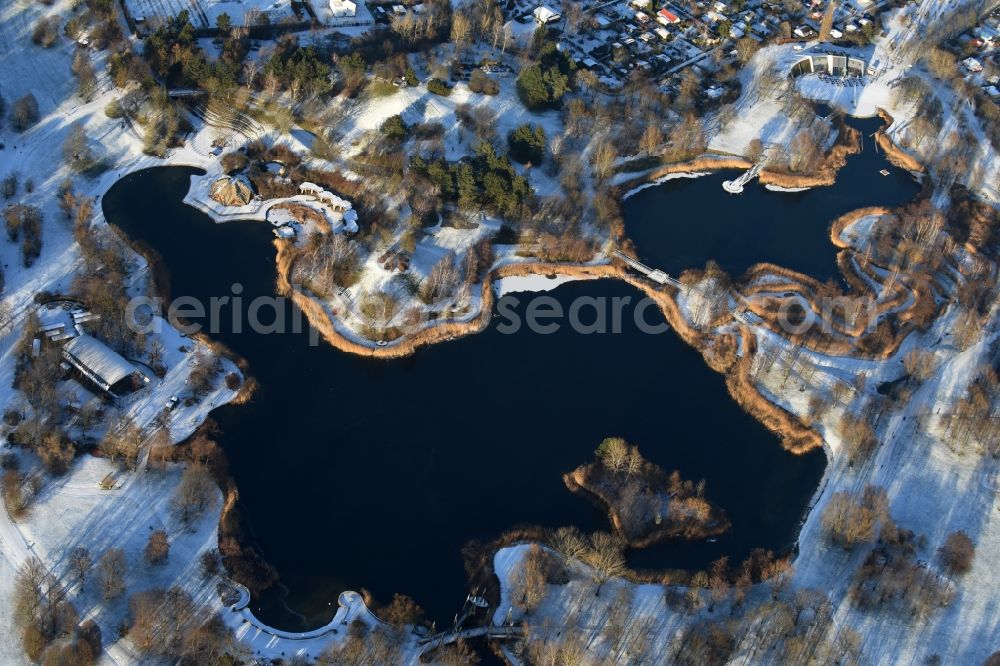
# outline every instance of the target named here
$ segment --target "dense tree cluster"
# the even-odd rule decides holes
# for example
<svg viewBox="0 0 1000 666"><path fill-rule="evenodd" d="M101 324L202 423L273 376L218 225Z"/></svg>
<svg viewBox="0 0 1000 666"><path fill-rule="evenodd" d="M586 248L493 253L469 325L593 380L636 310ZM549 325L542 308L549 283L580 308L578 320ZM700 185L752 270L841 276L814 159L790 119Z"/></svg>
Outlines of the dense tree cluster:
<svg viewBox="0 0 1000 666"><path fill-rule="evenodd" d="M65 33L76 40L85 33L91 45L98 49L116 51L124 51L128 48L122 45L124 41L114 0L85 0L75 6L74 13L66 22Z"/></svg>
<svg viewBox="0 0 1000 666"><path fill-rule="evenodd" d="M195 85L207 77L211 67L198 47L196 31L190 20L190 16L188 10L181 10L176 16L165 22L146 37L144 44L144 56L155 74L170 87L175 87Z"/></svg>
<svg viewBox="0 0 1000 666"><path fill-rule="evenodd" d="M178 587L168 589L156 588L133 594L129 600L129 619L128 634L134 646L148 659L158 658L181 664L197 664L220 663L224 653L227 631L218 616L207 613L195 604L189 593Z"/></svg>
<svg viewBox="0 0 1000 666"><path fill-rule="evenodd" d="M8 239L13 242L20 240L23 266L30 267L40 255L42 246L42 222L43 218L40 208L24 204L15 204L4 209L4 218Z"/></svg>
<svg viewBox="0 0 1000 666"><path fill-rule="evenodd" d="M406 138L408 133L408 129L402 118L398 113L387 118L380 126L380 132L383 137L395 142L399 142Z"/></svg>
<svg viewBox="0 0 1000 666"><path fill-rule="evenodd" d="M543 160L547 144L547 137L543 127L526 123L511 131L508 137L509 154L511 158L520 163L525 164L539 165Z"/></svg>
<svg viewBox="0 0 1000 666"><path fill-rule="evenodd" d="M117 88L124 88L132 81L147 89L152 88L155 84L149 65L141 58L135 55L134 51L128 50L123 52L111 54L108 58L108 71L112 81Z"/></svg>
<svg viewBox="0 0 1000 666"><path fill-rule="evenodd" d="M453 294L459 282L460 275L450 252L435 264L420 289L420 296L426 303L434 303Z"/></svg>
<svg viewBox="0 0 1000 666"><path fill-rule="evenodd" d="M425 2L421 12L408 11L402 14L394 14L390 20L391 33L395 38L395 48L410 50L416 50L447 39L451 29L452 3L447 0L430 0Z"/></svg>
<svg viewBox="0 0 1000 666"><path fill-rule="evenodd" d="M724 513L711 505L704 497L704 480L697 483L682 479L678 470L669 474L653 463L643 458L638 449L619 437L609 437L602 441L595 453L597 463L581 466L565 477L570 488L579 486L605 504L612 517L616 532L628 543L636 544L681 535L687 538L699 538L724 532L729 526Z"/></svg>
<svg viewBox="0 0 1000 666"><path fill-rule="evenodd" d="M159 93L152 96L152 108L144 119L143 151L147 154L159 157L165 157L169 149L183 145L183 135L190 131L191 127L187 120L182 117L175 106L164 93Z"/></svg>
<svg viewBox="0 0 1000 666"><path fill-rule="evenodd" d="M429 79L426 84L428 91L434 94L442 96L450 96L452 89L445 81L437 78Z"/></svg>
<svg viewBox="0 0 1000 666"><path fill-rule="evenodd" d="M461 206L471 209L482 208L501 215L516 216L533 193L527 179L517 174L508 158L496 152L492 145L484 142L477 147L474 157L457 162L449 162L443 159L429 161L417 156L411 159L410 168L429 179L439 190L444 198L458 201Z"/></svg>
<svg viewBox="0 0 1000 666"><path fill-rule="evenodd" d="M30 448L38 455L43 465L49 472L59 474L65 472L74 457L75 448L59 427L61 407L57 381L63 375L61 354L56 346L45 345L36 357L33 353L33 340L41 336L38 316L31 312L25 324L22 337L17 346L14 380L14 387L20 390L31 409L31 415L17 423L17 428L11 439L20 445Z"/></svg>
<svg viewBox="0 0 1000 666"><path fill-rule="evenodd" d="M406 635L389 625L378 625L371 627L357 619L349 626L346 639L335 643L323 656L325 660L343 666L367 666L371 664L395 664L404 662L402 646Z"/></svg>
<svg viewBox="0 0 1000 666"><path fill-rule="evenodd" d="M555 43L548 42L541 49L538 63L530 65L522 70L517 80L517 91L525 106L534 110L559 107L565 94L571 90L575 64L569 56L558 49Z"/></svg>
<svg viewBox="0 0 1000 666"><path fill-rule="evenodd" d="M109 427L99 446L101 453L113 463L119 463L127 469L135 470L139 460L140 451L146 438L146 432L132 419L128 417L123 417Z"/></svg>
<svg viewBox="0 0 1000 666"><path fill-rule="evenodd" d="M90 311L101 316L94 324L93 334L127 357L135 358L145 351L146 335L128 320L128 303L130 298L126 284L129 268L121 241L110 231L90 228L90 218L92 203L89 199L74 199L74 234L79 244L85 262L84 271L74 279L72 290L87 306ZM69 193L63 196L73 196Z"/></svg>
<svg viewBox="0 0 1000 666"><path fill-rule="evenodd" d="M14 623L21 634L22 646L28 658L34 662L60 664L89 664L94 662L101 652L101 634L99 629L91 620L80 624L76 609L67 598L67 591L53 574L37 559L31 558L20 567L15 578L12 598Z"/></svg>
<svg viewBox="0 0 1000 666"><path fill-rule="evenodd" d="M274 52L265 65L263 70L265 78L275 81L283 88L292 92L293 96L303 93L313 95L325 92L330 89L329 75L330 67L323 60L316 48L312 46L301 47L295 38L286 38L279 41Z"/></svg>
<svg viewBox="0 0 1000 666"><path fill-rule="evenodd" d="M889 524L883 530L878 542L855 573L850 590L851 599L858 607L866 610L881 609L895 610L905 617L925 616L935 609L950 604L953 594L950 585L930 567L917 559L917 549L922 541L911 532Z"/></svg>

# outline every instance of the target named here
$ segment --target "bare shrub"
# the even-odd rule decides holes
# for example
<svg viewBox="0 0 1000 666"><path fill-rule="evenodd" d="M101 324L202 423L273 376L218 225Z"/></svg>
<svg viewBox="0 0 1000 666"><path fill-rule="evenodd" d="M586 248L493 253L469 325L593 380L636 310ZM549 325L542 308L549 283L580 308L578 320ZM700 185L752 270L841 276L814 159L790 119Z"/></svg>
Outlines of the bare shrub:
<svg viewBox="0 0 1000 666"><path fill-rule="evenodd" d="M168 560L170 545L166 532L162 530L156 530L150 534L148 541L144 550L144 557L148 563L156 565L164 564Z"/></svg>
<svg viewBox="0 0 1000 666"><path fill-rule="evenodd" d="M534 543L515 567L511 575L512 594L517 604L529 614L534 611L545 597L547 590L546 586L559 564L551 554Z"/></svg>
<svg viewBox="0 0 1000 666"><path fill-rule="evenodd" d="M215 381L222 370L222 366L220 358L214 354L200 353L195 356L195 361L194 368L190 371L189 379L192 392L197 396L205 395L215 388Z"/></svg>
<svg viewBox="0 0 1000 666"><path fill-rule="evenodd" d="M969 536L963 531L959 530L949 534L944 543L938 550L939 557L943 565L953 574L963 574L968 572L971 568L975 553L975 545Z"/></svg>
<svg viewBox="0 0 1000 666"><path fill-rule="evenodd" d="M616 535L605 532L596 532L589 536L590 547L584 557L584 561L594 569L597 582L602 583L609 578L622 575L627 571L627 567L624 555L624 549L625 545L622 539Z"/></svg>
<svg viewBox="0 0 1000 666"><path fill-rule="evenodd" d="M922 382L929 378L933 373L935 368L935 358L934 353L929 350L923 349L915 349L906 354L903 360L905 369L908 375L918 381Z"/></svg>
<svg viewBox="0 0 1000 666"><path fill-rule="evenodd" d="M0 191L2 191L3 197L8 200L14 197L17 193L19 182L19 173L16 171L9 171L4 177L0 186Z"/></svg>
<svg viewBox="0 0 1000 666"><path fill-rule="evenodd" d="M971 310L962 310L957 316L953 328L953 336L955 344L962 350L968 349L979 337L982 334L983 328L979 318L975 312Z"/></svg>
<svg viewBox="0 0 1000 666"><path fill-rule="evenodd" d="M48 48L52 47L58 40L60 19L57 15L40 18L36 23L32 32L32 41L34 44Z"/></svg>
<svg viewBox="0 0 1000 666"><path fill-rule="evenodd" d="M861 498L859 499L845 492L838 492L833 495L824 509L821 518L823 526L831 540L845 549L850 549L860 542L874 540L878 531L879 523L888 518L888 503L883 489L868 485L864 490Z"/></svg>
<svg viewBox="0 0 1000 666"><path fill-rule="evenodd" d="M4 505L12 518L17 519L23 516L26 512L30 500L30 496L25 490L25 480L22 474L17 470L12 469L4 471L0 482L0 488L2 488L2 497Z"/></svg>
<svg viewBox="0 0 1000 666"><path fill-rule="evenodd" d="M397 627L420 624L424 621L424 610L410 597L404 594L396 593L389 604L376 610L376 615L384 621Z"/></svg>
<svg viewBox="0 0 1000 666"><path fill-rule="evenodd" d="M840 435L845 445L849 462L853 465L868 460L878 445L878 440L871 425L865 417L846 412L840 420L839 429Z"/></svg>
<svg viewBox="0 0 1000 666"><path fill-rule="evenodd" d="M10 116L11 125L14 130L18 132L23 132L37 122L39 118L39 110L37 101L33 94L29 93L14 102L11 107Z"/></svg>
<svg viewBox="0 0 1000 666"><path fill-rule="evenodd" d="M576 527L569 526L558 528L552 532L549 538L553 548L569 560L582 560L587 548L587 544L585 538Z"/></svg>

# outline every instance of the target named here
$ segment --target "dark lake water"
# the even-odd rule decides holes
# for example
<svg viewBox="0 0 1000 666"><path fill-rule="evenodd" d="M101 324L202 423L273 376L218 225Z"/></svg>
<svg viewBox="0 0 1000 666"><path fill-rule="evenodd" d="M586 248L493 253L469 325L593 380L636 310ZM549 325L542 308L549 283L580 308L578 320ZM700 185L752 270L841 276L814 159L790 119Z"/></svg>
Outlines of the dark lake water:
<svg viewBox="0 0 1000 666"><path fill-rule="evenodd" d="M727 510L734 528L716 542L663 544L629 555L634 566L701 568L724 554L736 562L758 547L780 550L792 546L806 505L826 464L820 451L796 457L781 450L775 438L729 399L722 379L670 331L656 336L640 332L628 308L620 334L581 335L564 326L555 334L503 334L496 328L428 348L405 360L379 361L341 353L324 344L310 347L308 334L262 335L225 328L212 336L246 359L261 388L251 404L215 410L243 511L266 558L279 569L282 586L254 601L259 617L279 627L301 630L330 620L340 590L367 588L384 602L396 591L411 595L438 621L449 621L468 591L459 550L471 539L490 539L519 524L608 529L606 517L564 488L560 475L591 459L595 446L607 435L625 436L655 463L695 480L706 478L706 496ZM668 183L628 199L628 227L645 259L674 272L715 257L733 271L762 260L777 261L822 277L832 272L833 249L825 238L828 221L853 206L902 201L916 191L900 177L851 172L846 185L795 195L768 193L751 186L741 198L723 193L720 176ZM119 181L102 200L106 219L157 250L170 270L170 293L201 298L231 294L232 283L242 284L244 302L274 292L274 252L269 224L258 222L215 223L181 202L194 169L174 167L137 172ZM580 296L642 298L639 291L613 280L565 284L549 294L565 304ZM652 308L646 320L663 321Z"/></svg>
<svg viewBox="0 0 1000 666"><path fill-rule="evenodd" d="M736 277L755 263L770 262L793 269L824 281L837 275L836 249L830 242L828 232L830 223L843 214L861 207L880 205L892 207L906 203L915 197L920 188L909 173L888 163L871 135L883 124L880 119L847 119L847 123L863 133L863 152L850 157L838 174L836 184L795 193L770 191L756 180L746 185L743 194L731 195L722 190L722 182L736 178L742 172L722 171L695 179L679 178L639 191L624 201L625 233L634 241L640 260L675 275L688 268L702 268L708 260L714 260ZM879 173L883 168L891 172L887 177Z"/></svg>

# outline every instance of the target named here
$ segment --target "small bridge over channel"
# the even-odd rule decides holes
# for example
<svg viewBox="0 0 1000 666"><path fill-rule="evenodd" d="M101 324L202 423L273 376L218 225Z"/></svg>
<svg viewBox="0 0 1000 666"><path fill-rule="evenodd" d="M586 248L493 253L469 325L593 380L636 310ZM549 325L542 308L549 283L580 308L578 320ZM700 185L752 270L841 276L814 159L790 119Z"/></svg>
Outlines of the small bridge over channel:
<svg viewBox="0 0 1000 666"><path fill-rule="evenodd" d="M660 284L668 284L682 290L685 286L676 279L663 271L658 269L654 269L631 257L617 250L612 254L625 263L631 268L643 274L650 279Z"/></svg>
<svg viewBox="0 0 1000 666"><path fill-rule="evenodd" d="M207 91L190 88L176 88L168 90L168 97L174 99L199 97L207 95Z"/></svg>
<svg viewBox="0 0 1000 666"><path fill-rule="evenodd" d="M421 639L417 642L425 652L431 651L460 640L481 637L493 639L515 639L520 638L525 634L520 626L489 626L487 627L478 627L461 630L442 632Z"/></svg>
<svg viewBox="0 0 1000 666"><path fill-rule="evenodd" d="M486 599L476 594L469 594L466 599L461 610L455 617L453 625L449 629L429 635L424 635L416 641L423 653L430 652L460 640L482 637L493 639L516 639L525 635L522 627L514 625L510 618L512 609L508 609L508 616L506 621L501 625L494 624L492 620L485 626L462 628L469 619L481 612L486 618L490 618L490 606Z"/></svg>
<svg viewBox="0 0 1000 666"><path fill-rule="evenodd" d="M654 269L616 249L612 255L621 260L631 268L644 275L651 280L662 285L668 284L682 291L693 289L698 290L700 285L686 285L660 269ZM728 309L735 319L741 323L748 325L759 323L759 319L754 313L750 312L746 304L745 298L730 288L714 298L721 299L727 298L731 299ZM744 304L744 308L737 307L738 304Z"/></svg>

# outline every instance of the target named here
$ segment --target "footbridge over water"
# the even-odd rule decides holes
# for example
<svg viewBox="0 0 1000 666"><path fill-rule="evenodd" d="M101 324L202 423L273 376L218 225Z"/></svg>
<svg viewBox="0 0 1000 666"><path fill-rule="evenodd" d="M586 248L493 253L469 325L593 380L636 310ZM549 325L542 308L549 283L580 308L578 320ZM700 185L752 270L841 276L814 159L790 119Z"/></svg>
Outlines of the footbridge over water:
<svg viewBox="0 0 1000 666"><path fill-rule="evenodd" d="M693 289L700 292L699 285L686 285L663 271L649 267L635 259L617 250L612 254L635 270L645 275L650 279L661 284L668 284L682 290ZM759 317L750 311L744 297L730 288L723 293L715 295L712 299L718 301L725 300L729 301L728 309L735 319L741 323L751 326L759 322Z"/></svg>
<svg viewBox="0 0 1000 666"><path fill-rule="evenodd" d="M662 270L650 268L641 262L617 250L612 254L620 259L630 267L643 274L650 279L660 284L667 284L679 288L684 288L683 284Z"/></svg>
<svg viewBox="0 0 1000 666"><path fill-rule="evenodd" d="M753 165L753 166L736 180L728 180L723 182L723 189L732 194L738 194L743 192L744 185L754 178L758 176L763 166L763 161Z"/></svg>
<svg viewBox="0 0 1000 666"><path fill-rule="evenodd" d="M484 637L494 639L515 639L523 636L523 629L519 626L487 626L444 632L423 638L418 641L425 653L457 641L478 637Z"/></svg>
<svg viewBox="0 0 1000 666"><path fill-rule="evenodd" d="M209 93L203 90L191 88L176 88L168 90L168 97L174 99L192 97L199 97L207 95Z"/></svg>

